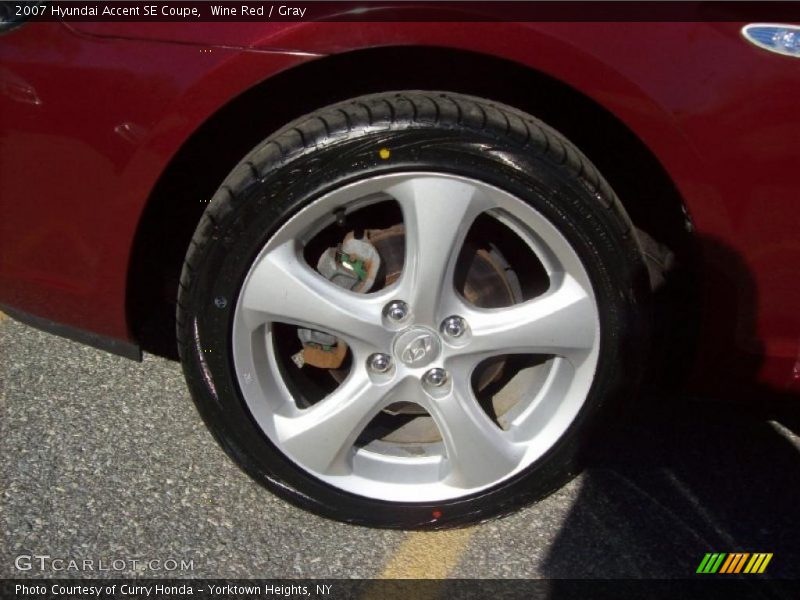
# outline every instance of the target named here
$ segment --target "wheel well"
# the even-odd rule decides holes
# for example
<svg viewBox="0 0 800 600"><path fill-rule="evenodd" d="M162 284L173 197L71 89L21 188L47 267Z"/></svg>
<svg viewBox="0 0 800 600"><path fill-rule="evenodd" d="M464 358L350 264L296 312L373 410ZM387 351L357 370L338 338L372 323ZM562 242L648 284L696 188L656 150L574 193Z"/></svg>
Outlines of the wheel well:
<svg viewBox="0 0 800 600"><path fill-rule="evenodd" d="M569 86L529 68L494 57L457 50L423 47L367 49L311 61L267 80L230 101L200 127L173 158L153 190L137 230L128 277L128 317L131 329L143 350L176 359L174 316L178 282L183 260L192 235L207 202L229 172L250 149L287 122L323 106L362 94L400 89L441 90L474 95L509 104L538 117L571 139L594 163L616 191L637 226L674 251L679 258L691 249L683 202L668 175L650 150L620 121L595 102Z"/></svg>

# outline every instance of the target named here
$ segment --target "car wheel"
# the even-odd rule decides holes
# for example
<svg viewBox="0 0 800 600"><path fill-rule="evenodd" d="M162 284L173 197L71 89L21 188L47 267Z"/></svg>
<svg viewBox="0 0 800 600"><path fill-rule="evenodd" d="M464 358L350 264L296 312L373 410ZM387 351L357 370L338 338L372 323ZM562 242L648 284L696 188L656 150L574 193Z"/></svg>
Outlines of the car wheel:
<svg viewBox="0 0 800 600"><path fill-rule="evenodd" d="M178 338L186 378L202 416L224 449L251 475L283 498L327 517L374 526L414 528L457 526L505 513L554 491L575 475L582 446L603 405L634 385L641 374L646 337L642 315L648 279L632 225L616 196L588 160L564 137L520 110L477 98L445 93L403 92L365 96L326 108L287 125L253 150L225 180L201 220L186 258L179 295Z"/></svg>

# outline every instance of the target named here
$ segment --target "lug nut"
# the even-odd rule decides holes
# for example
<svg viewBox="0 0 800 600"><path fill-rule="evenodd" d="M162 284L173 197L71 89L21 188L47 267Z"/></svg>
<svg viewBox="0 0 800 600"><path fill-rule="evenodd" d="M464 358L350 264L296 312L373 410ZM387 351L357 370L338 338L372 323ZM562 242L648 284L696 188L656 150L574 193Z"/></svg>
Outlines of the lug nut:
<svg viewBox="0 0 800 600"><path fill-rule="evenodd" d="M380 353L371 354L367 361L367 365L370 370L377 373L385 373L390 370L392 364L391 359L388 355Z"/></svg>
<svg viewBox="0 0 800 600"><path fill-rule="evenodd" d="M423 377L424 383L432 387L440 387L446 383L448 378L447 372L443 369L439 368L434 368L427 371Z"/></svg>
<svg viewBox="0 0 800 600"><path fill-rule="evenodd" d="M443 321L441 327L442 333L450 337L457 338L464 334L467 328L466 320L459 316L450 316Z"/></svg>
<svg viewBox="0 0 800 600"><path fill-rule="evenodd" d="M388 303L384 309L384 315L390 320L396 322L402 322L408 315L409 311L408 306L405 302L398 300Z"/></svg>

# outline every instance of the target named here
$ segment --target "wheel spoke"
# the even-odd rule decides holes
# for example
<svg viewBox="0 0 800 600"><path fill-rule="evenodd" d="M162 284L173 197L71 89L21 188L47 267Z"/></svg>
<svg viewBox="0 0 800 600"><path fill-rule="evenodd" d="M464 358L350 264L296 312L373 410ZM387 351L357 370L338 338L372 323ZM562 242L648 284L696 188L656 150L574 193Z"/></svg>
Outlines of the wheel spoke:
<svg viewBox="0 0 800 600"><path fill-rule="evenodd" d="M349 452L359 435L370 421L389 401L390 388L374 385L361 370L356 370L339 388L315 405L291 416L275 415L277 434L284 450L307 468L320 473L344 473L347 469L346 460Z"/></svg>
<svg viewBox="0 0 800 600"><path fill-rule="evenodd" d="M277 321L304 326L340 335L348 341L359 340L373 345L381 342L387 335L381 324L381 306L385 299L379 294L367 296L338 287L326 280L308 266L299 254L294 242L287 242L263 256L255 267L244 287L242 301L250 325L271 321Z"/></svg>
<svg viewBox="0 0 800 600"><path fill-rule="evenodd" d="M442 293L454 288L453 273L458 254L464 239L474 219L490 206L486 195L468 183L440 177L421 177L406 180L385 190L398 201L402 208L406 234L406 244L404 270L401 282L401 292L412 306L418 322L435 323L438 317L436 310Z"/></svg>
<svg viewBox="0 0 800 600"><path fill-rule="evenodd" d="M510 472L515 468L522 456L522 448L514 444L504 431L497 426L481 408L470 387L468 380L455 380L452 391L443 398L424 400L425 407L436 423L442 435L447 453L447 461L451 470L446 482L453 486L467 488L482 486L497 480L499 476Z"/></svg>
<svg viewBox="0 0 800 600"><path fill-rule="evenodd" d="M505 309L482 310L473 308L464 308L465 315L472 328L472 338L466 352L487 356L502 354L526 353L535 354L551 354L565 357L575 364L582 361L593 347L597 334L598 320L593 299L573 277L565 275L561 284L554 290L545 295Z"/></svg>

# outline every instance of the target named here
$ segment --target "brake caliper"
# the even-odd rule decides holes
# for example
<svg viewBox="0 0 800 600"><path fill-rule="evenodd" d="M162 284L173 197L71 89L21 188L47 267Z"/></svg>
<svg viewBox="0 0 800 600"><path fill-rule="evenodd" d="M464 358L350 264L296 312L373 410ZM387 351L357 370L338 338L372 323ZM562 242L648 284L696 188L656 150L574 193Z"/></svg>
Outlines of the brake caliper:
<svg viewBox="0 0 800 600"><path fill-rule="evenodd" d="M317 271L337 286L360 293L368 293L375 283L381 262L380 256L376 248L368 240L368 235L361 239L355 237L354 232L350 232L345 237L342 243L323 252L317 263ZM294 362L300 367L306 364L323 369L338 369L344 361L348 348L345 342L328 333L299 327L298 336L303 346L302 351L292 357Z"/></svg>

